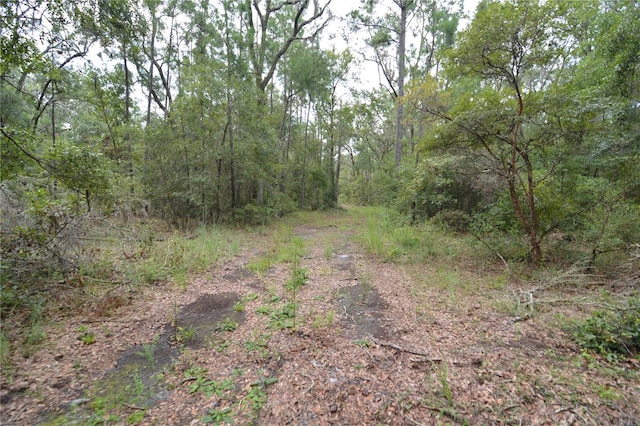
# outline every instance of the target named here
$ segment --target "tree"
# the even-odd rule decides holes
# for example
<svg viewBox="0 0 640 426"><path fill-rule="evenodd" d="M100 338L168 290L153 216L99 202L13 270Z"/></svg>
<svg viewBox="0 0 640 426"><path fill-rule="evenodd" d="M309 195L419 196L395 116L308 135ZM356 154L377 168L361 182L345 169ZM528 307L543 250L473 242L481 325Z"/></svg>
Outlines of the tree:
<svg viewBox="0 0 640 426"><path fill-rule="evenodd" d="M463 148L478 155L478 163L499 176L506 187L513 212L527 237L533 264L539 264L542 258L541 238L548 229L542 229L539 214L537 189L554 171L559 162L555 161L542 168L536 161L574 129L559 125L569 111L558 104L545 103L545 95L553 93L550 82L563 79L570 63L574 39L561 38L562 9L557 2L540 3L536 0L524 0L515 2L484 1L479 6L475 17L469 28L459 35L459 41L448 56L446 68L450 88L443 93L436 90L422 100L420 107L426 112L441 119L431 135L431 146Z"/></svg>
<svg viewBox="0 0 640 426"><path fill-rule="evenodd" d="M319 0L313 0L313 9L308 16L310 0L273 1L245 0L244 7L246 26L247 24L246 40L253 69L253 74L257 88L264 93L271 80L281 59L295 40L310 39L314 38L326 25L330 16L321 22L330 1L320 5ZM304 35L304 29L311 29L311 35Z"/></svg>
<svg viewBox="0 0 640 426"><path fill-rule="evenodd" d="M461 7L455 11L453 5L440 5L436 0L393 0L394 9L381 14L378 9L386 7L381 1L362 0L363 8L352 12L350 16L352 27L356 30L366 29L368 33L367 44L373 52L373 57L368 59L377 64L386 82L386 86L396 105L396 115L394 157L396 169L400 166L402 159L404 132L405 84L408 76L419 80L430 73L435 64L436 53L439 49L449 47L453 42ZM411 42L407 46L407 34L413 35ZM417 36L418 46L413 45ZM406 73L409 64L410 76Z"/></svg>

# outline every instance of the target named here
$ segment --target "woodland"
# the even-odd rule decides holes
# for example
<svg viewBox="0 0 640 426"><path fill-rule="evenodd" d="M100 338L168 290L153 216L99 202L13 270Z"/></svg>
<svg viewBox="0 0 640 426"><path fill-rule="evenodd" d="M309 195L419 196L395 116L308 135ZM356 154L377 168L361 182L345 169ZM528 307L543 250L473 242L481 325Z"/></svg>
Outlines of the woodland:
<svg viewBox="0 0 640 426"><path fill-rule="evenodd" d="M296 289L325 267L314 263L303 268L306 234L333 227L351 238L346 255L334 244L315 257L339 262L342 256L367 256L372 276L388 267L427 268L437 264L435 287L445 293L444 303L456 303L442 274L477 274L491 298L472 302L491 309L507 293L498 310L520 322L564 330L565 340L589 367L609 368L593 398L609 401L583 411L560 404L554 415L572 414L565 424L597 424L598 414L615 423L639 424L637 403L640 338L640 8L637 0L482 0L467 14L463 0L362 0L346 6L327 0L5 0L0 3L0 348L3 405L34 390L20 385L20 363L36 359L55 332L47 328L77 315L111 318L148 297L150 290L184 292L223 261L242 255L244 268L262 277L278 265L290 267L293 319L297 314ZM413 401L419 420L433 425L431 415L456 423L512 422L510 404L500 399L504 412L480 415L475 406L453 401L444 358L438 358L442 406ZM356 340L373 362L382 350L410 355L396 343L386 343L374 333ZM236 412L230 401L228 414L250 423L294 421L273 411ZM94 345L85 323L77 333L82 346ZM340 422L340 404L336 402L322 419ZM130 423L143 421L148 400L127 406L142 414ZM174 325L174 340L189 340L188 330ZM229 421L218 408L219 419L193 414L210 424ZM548 413L527 422L558 424ZM20 424L19 407L1 419ZM413 423L410 408L403 407L402 422ZM260 372L258 388L266 395L268 384ZM626 383L624 389L608 384L613 376ZM344 318L358 317L344 305ZM319 292L307 300L325 300Z"/></svg>

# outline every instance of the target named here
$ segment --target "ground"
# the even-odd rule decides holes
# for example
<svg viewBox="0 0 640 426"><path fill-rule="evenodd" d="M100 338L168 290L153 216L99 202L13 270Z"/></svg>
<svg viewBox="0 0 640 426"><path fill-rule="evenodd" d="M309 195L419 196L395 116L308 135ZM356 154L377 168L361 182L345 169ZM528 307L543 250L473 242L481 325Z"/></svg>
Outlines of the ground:
<svg viewBox="0 0 640 426"><path fill-rule="evenodd" d="M580 306L564 306L523 316L503 305L517 288L517 283L504 284L501 263L469 263L462 269L444 256L424 264L390 263L366 253L356 239L344 213L334 211L311 223L299 223L292 229L291 239L299 249L292 262L276 263L255 273L255 261L274 249L268 233L255 233L238 255L191 279L185 289L166 283L146 287L131 298L108 300L81 315L61 315L46 326L47 344L32 354L14 353L12 374L2 374L2 425L61 424L103 424L188 425L201 423L339 425L406 424L537 424L560 425L605 424L640 425L640 385L637 362L630 360L612 364L580 350L559 324L561 315L579 314ZM296 278L305 283L294 292L289 288Z"/></svg>

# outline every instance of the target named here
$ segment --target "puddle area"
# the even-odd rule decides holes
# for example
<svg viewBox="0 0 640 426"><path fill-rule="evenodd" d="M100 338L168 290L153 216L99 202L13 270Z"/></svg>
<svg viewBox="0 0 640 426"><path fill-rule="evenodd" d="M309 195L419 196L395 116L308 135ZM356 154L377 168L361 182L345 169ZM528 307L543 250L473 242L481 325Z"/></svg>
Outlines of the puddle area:
<svg viewBox="0 0 640 426"><path fill-rule="evenodd" d="M345 331L349 333L353 339L357 339L371 337L384 340L388 338L387 324L389 322L384 315L384 311L387 307L387 303L381 296L377 290L369 284L365 283L360 283L353 286L342 287L338 291L340 309L349 317L344 322L346 326Z"/></svg>
<svg viewBox="0 0 640 426"><path fill-rule="evenodd" d="M115 407L125 406L134 411L128 419L113 419L129 421L137 413L142 413L167 398L171 391L165 387L163 378L179 355L182 348L196 349L216 344L216 335L227 327L234 327L244 322L245 314L234 309L235 304L241 300L240 295L230 292L218 294L205 294L194 302L179 309L172 322L165 325L163 332L150 342L130 348L117 360L116 367L110 370L80 397L60 407L60 411L46 413L38 420L37 425L70 425L101 424L104 414Z"/></svg>

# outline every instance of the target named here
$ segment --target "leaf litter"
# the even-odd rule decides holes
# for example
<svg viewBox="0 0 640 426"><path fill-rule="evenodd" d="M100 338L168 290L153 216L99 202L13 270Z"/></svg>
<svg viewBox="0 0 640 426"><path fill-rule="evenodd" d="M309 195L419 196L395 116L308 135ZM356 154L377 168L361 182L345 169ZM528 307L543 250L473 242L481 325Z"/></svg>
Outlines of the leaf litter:
<svg viewBox="0 0 640 426"><path fill-rule="evenodd" d="M71 419L72 407L84 407L74 419L100 418L108 424L125 423L128 418L139 424L188 424L233 422L239 424L550 424L638 424L640 417L640 387L637 362L611 365L581 351L552 320L550 312L516 322L513 313L495 307L500 292L481 284L480 271L467 270L470 281L477 279L479 287L456 292L442 285L428 285L433 269L426 265L414 267L388 263L364 254L350 239L350 235L335 226L299 226L293 232L303 237L307 252L299 260L307 275L306 283L293 294L283 286L291 277L291 264L276 264L263 274L252 273L247 267L256 254L248 250L191 281L184 292L169 285L148 287L128 305L118 306L113 316L62 316L45 325L47 344L28 358L13 354L14 373L2 376L2 424L56 424L53 419ZM162 386L151 399L121 400L106 414L97 411L95 387L124 365L123 356L141 353L159 339L167 339L175 355L159 368ZM78 329L84 326L95 334L95 343L88 345L78 340ZM273 318L287 318L287 302L295 305L295 328L287 321L276 322ZM330 238L338 249L328 255L322 244ZM562 314L573 315L578 307L562 306ZM263 246L262 237L257 235L252 248Z"/></svg>

